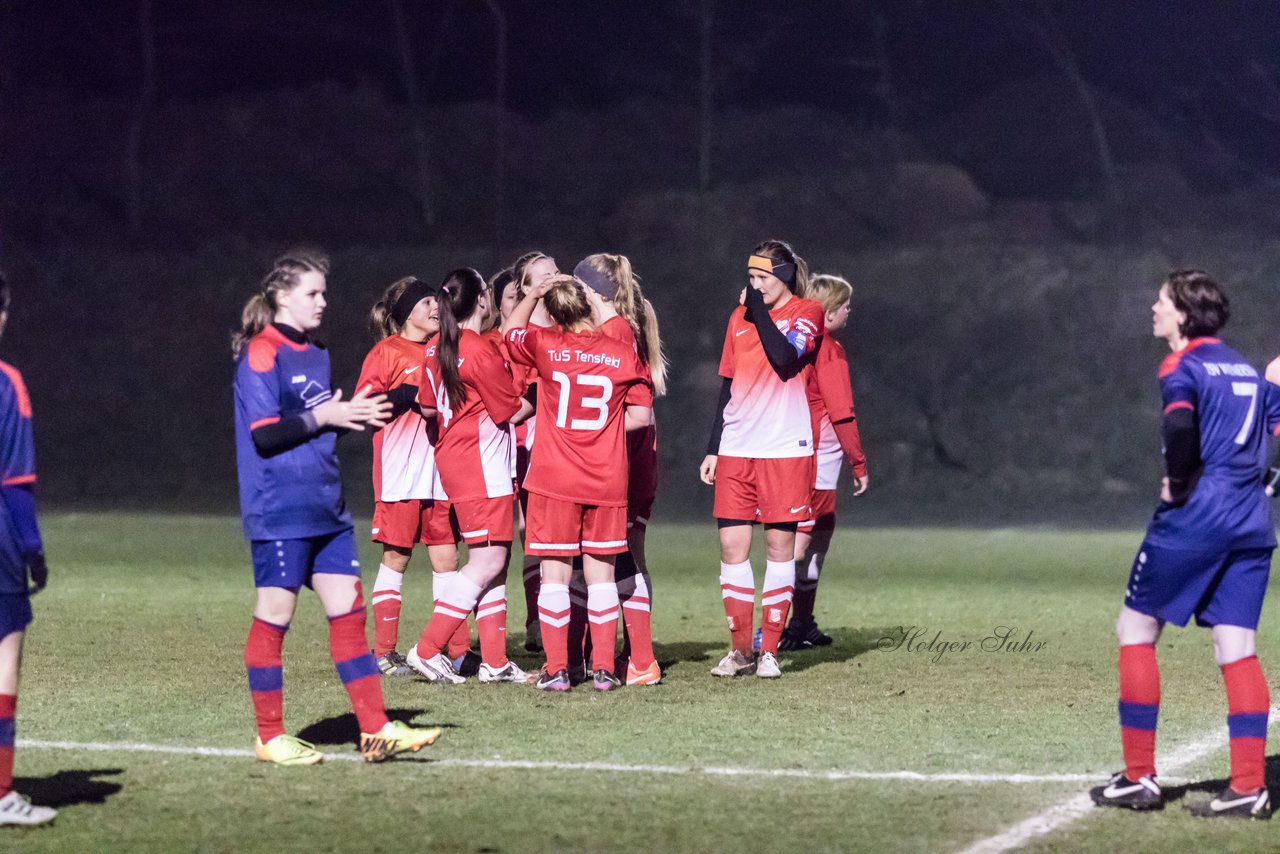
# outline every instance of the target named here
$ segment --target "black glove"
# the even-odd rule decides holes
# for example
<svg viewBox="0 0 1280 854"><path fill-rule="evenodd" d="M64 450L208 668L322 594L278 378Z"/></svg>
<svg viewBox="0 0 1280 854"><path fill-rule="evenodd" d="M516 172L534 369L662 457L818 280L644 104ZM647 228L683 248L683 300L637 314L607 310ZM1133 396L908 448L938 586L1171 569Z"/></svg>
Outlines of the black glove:
<svg viewBox="0 0 1280 854"><path fill-rule="evenodd" d="M44 589L47 584L48 576L48 571L43 552L37 552L25 557L26 567L33 585L29 593L34 594Z"/></svg>
<svg viewBox="0 0 1280 854"><path fill-rule="evenodd" d="M752 286L748 285L745 292L744 304L746 311L744 319L754 324L755 310L763 312L767 315L768 309L764 302L763 294Z"/></svg>

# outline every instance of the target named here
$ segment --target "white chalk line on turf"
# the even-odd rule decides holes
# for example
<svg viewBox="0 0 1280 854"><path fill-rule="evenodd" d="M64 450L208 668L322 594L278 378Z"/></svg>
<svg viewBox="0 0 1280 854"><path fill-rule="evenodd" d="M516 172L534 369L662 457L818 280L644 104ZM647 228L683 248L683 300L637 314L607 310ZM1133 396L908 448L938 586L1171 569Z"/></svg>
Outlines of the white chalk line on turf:
<svg viewBox="0 0 1280 854"><path fill-rule="evenodd" d="M959 854L1000 854L1073 823L1097 809L1086 791L1081 792L1055 804L1047 809L1012 826L1000 833L982 840L964 849ZM1176 772L1185 769L1207 756L1227 746L1230 740L1225 726L1201 738L1184 745L1157 762L1158 768ZM1160 773L1159 778L1163 783L1179 782L1183 780ZM1271 707L1270 718L1275 720L1280 708ZM1098 777L1095 782L1105 782Z"/></svg>
<svg viewBox="0 0 1280 854"><path fill-rule="evenodd" d="M1098 779L1099 774L992 774L957 772L926 773L911 771L866 771L837 769L819 770L785 768L777 769L740 767L651 765L579 762L574 763L521 760L443 758L430 760L431 768L459 767L485 769L509 769L671 775L698 775L749 778L787 778L826 781L858 780L980 784L1007 783L1085 782ZM22 749L56 749L101 752L136 752L188 756L204 756L238 758L254 758L253 750L233 748L197 747L121 742L82 742L17 739L17 746ZM326 753L326 761L361 761L358 755Z"/></svg>

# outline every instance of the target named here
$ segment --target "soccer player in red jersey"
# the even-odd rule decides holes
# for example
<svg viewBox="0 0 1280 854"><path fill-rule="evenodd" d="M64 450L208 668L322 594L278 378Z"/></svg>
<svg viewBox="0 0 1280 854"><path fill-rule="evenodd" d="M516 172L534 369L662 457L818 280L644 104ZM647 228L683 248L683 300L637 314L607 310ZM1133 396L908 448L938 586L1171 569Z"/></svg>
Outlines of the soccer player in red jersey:
<svg viewBox="0 0 1280 854"><path fill-rule="evenodd" d="M15 718L23 638L33 616L29 597L47 584L47 570L37 518L34 495L36 479L31 404L24 381L16 368L0 361L0 510L6 518L0 543L0 825L27 826L49 823L57 816L53 808L33 805L28 798L13 789ZM0 275L0 335L7 324L10 294L7 282Z"/></svg>
<svg viewBox="0 0 1280 854"><path fill-rule="evenodd" d="M310 744L284 732L282 704L282 645L303 585L314 589L328 617L330 650L337 673L348 693L360 730L360 752L366 761L375 762L434 742L441 730L413 728L386 717L379 672L366 640L364 604L353 528L343 495L335 444L337 432L384 426L393 406L384 395L371 395L363 388L348 401L331 389L329 352L312 337L325 312L328 260L318 252L296 250L277 260L243 311L241 329L233 336L236 446L242 518L253 561L257 601L244 655L258 732L256 757L282 765L313 765L323 761L323 754Z"/></svg>
<svg viewBox="0 0 1280 854"><path fill-rule="evenodd" d="M533 408L525 402L495 339L483 334L490 315L491 292L480 273L466 267L449 273L440 288L440 327L436 351L425 361L426 380L418 395L424 411L435 411L439 431L438 466L469 552L469 560L446 587L419 642L407 653L408 664L431 681L456 683L463 681L442 649L475 607L483 659L478 674L481 682L528 682L528 675L507 658L505 646L506 616L505 578L513 535L513 480L514 448L508 423L526 417Z"/></svg>
<svg viewBox="0 0 1280 854"><path fill-rule="evenodd" d="M717 519L721 549L721 590L733 648L710 672L719 677L751 674L771 679L782 675L777 660L778 645L792 598L795 581L795 544L797 524L808 519L815 473L814 436L807 398L807 378L825 326L821 304L798 296L807 285L807 265L787 243L769 239L755 248L747 260L749 284L728 323L720 366L723 383L707 454L699 469L702 481L715 486L714 513ZM755 584L749 556L753 523L765 526L767 562L762 595L762 636L759 660L752 660L752 637Z"/></svg>
<svg viewBox="0 0 1280 854"><path fill-rule="evenodd" d="M825 333L808 381L808 396L816 443L816 476L809 518L799 524L796 539L797 578L790 621L779 642L780 650L796 650L831 644L832 638L820 631L814 618L814 606L819 579L832 538L836 520L836 490L842 463L847 460L852 470L854 496L863 495L869 484L866 465L854 410L849 365L844 346L833 336L847 324L853 287L844 279L831 275L817 275L810 280L807 296L821 304L824 310Z"/></svg>
<svg viewBox="0 0 1280 854"><path fill-rule="evenodd" d="M428 339L439 330L437 287L408 276L393 283L371 310L370 329L379 340L364 361L357 387L370 389L373 394L386 394L393 407L386 426L375 430L373 437L373 480L375 500L371 539L383 545L383 555L373 589L374 653L380 671L385 675L407 675L412 671L397 648L403 578L415 544L425 544L432 567L433 602L437 600L457 569L457 538L449 503L437 471L432 425L424 419L416 403ZM449 654L455 658L465 655L470 643L465 622L450 642Z"/></svg>
<svg viewBox="0 0 1280 854"><path fill-rule="evenodd" d="M569 691L568 655L569 584L574 556L582 555L588 594L589 621L593 647L593 687L606 692L622 684L613 672L619 601L614 575L615 555L626 551L627 479L625 429L642 429L652 423L652 395L634 348L594 329L592 309L583 285L571 277L558 277L531 287L505 323L504 332L510 355L516 362L536 367L540 376L537 407L543 415L525 484L530 494L526 534L527 552L542 558L542 580L538 604L547 661L536 687L552 691ZM544 328L528 325L540 301L556 326Z"/></svg>
<svg viewBox="0 0 1280 854"><path fill-rule="evenodd" d="M624 622L626 645L624 656L627 660L626 685L658 684L662 674L654 656L651 628L652 585L645 558L645 536L658 485L657 436L655 423L627 433L628 469L627 537L629 549L617 556L615 571ZM574 275L587 286L599 330L632 346L640 359L656 399L666 393L666 362L662 349L656 314L642 292L627 256L600 253L588 257L575 266Z"/></svg>

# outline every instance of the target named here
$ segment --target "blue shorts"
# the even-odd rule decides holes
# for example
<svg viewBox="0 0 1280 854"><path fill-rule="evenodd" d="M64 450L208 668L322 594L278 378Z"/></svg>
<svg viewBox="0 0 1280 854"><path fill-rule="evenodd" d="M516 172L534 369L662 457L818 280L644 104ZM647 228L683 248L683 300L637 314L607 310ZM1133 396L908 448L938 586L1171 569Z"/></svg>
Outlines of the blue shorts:
<svg viewBox="0 0 1280 854"><path fill-rule="evenodd" d="M360 576L360 570L355 537L352 527L338 532L307 538L276 540L254 540L250 543L254 570L255 586L294 588L311 585L312 574L321 573Z"/></svg>
<svg viewBox="0 0 1280 854"><path fill-rule="evenodd" d="M16 593L14 594L0 594L0 639L12 633L24 630L33 621L33 613L31 608L29 593Z"/></svg>
<svg viewBox="0 0 1280 854"><path fill-rule="evenodd" d="M1125 606L1160 620L1184 627L1193 615L1200 626L1232 625L1256 630L1269 577L1272 548L1262 548L1209 552L1200 552L1152 546L1144 542L1135 559L1126 590Z"/></svg>

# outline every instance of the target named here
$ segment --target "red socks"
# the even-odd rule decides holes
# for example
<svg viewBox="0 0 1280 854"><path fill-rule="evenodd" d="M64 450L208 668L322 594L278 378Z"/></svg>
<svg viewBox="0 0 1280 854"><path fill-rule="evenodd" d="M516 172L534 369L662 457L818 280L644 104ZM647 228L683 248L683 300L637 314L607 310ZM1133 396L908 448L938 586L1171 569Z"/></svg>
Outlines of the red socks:
<svg viewBox="0 0 1280 854"><path fill-rule="evenodd" d="M347 691L362 733L378 733L387 722L379 672L373 656L369 651L365 630L365 609L362 607L346 614L329 618L330 650L336 669Z"/></svg>
<svg viewBox="0 0 1280 854"><path fill-rule="evenodd" d="M12 790L14 758L15 724L17 694L0 694L0 797L6 796Z"/></svg>
<svg viewBox="0 0 1280 854"><path fill-rule="evenodd" d="M1119 713L1123 754L1126 768L1125 775L1130 781L1137 781L1143 776L1155 773L1155 738L1160 696L1160 683L1155 648L1152 644L1122 645L1119 650Z"/></svg>
<svg viewBox="0 0 1280 854"><path fill-rule="evenodd" d="M629 648L630 662L635 668L642 670L648 668L654 660L651 627L651 598L646 576L642 573L633 570L635 574L625 577L620 577L618 581L618 590ZM618 564L620 568L624 562L620 554Z"/></svg>
<svg viewBox="0 0 1280 854"><path fill-rule="evenodd" d="M1231 788L1240 793L1251 793L1265 785L1265 764L1266 734L1270 702L1268 685L1256 655L1221 666L1228 702L1228 721L1230 744Z"/></svg>
<svg viewBox="0 0 1280 854"><path fill-rule="evenodd" d="M767 652L776 655L781 634L785 626L793 595L795 582L795 560L781 562L767 561L762 596L762 634L761 653Z"/></svg>
<svg viewBox="0 0 1280 854"><path fill-rule="evenodd" d="M287 628L254 617L245 646L244 658L256 721L259 739L264 743L285 732L282 717L282 645Z"/></svg>
<svg viewBox="0 0 1280 854"><path fill-rule="evenodd" d="M465 635L467 618L479 599L482 590L476 584L459 573L454 573L452 579L440 593L433 614L418 643L418 655L424 659L432 657L448 647L448 654L452 659L464 654L469 647L469 635ZM462 651L455 654L455 642L460 628L467 639L463 644Z"/></svg>
<svg viewBox="0 0 1280 854"><path fill-rule="evenodd" d="M752 656L752 641L755 591L753 574L751 565L748 561L740 564L721 564L720 581L723 604L731 635L731 644L733 649L748 657Z"/></svg>
<svg viewBox="0 0 1280 854"><path fill-rule="evenodd" d="M379 568L374 585L372 597L374 628L374 641L373 654L378 657L396 649L398 638L398 625L402 604L401 589L405 575L382 564Z"/></svg>
<svg viewBox="0 0 1280 854"><path fill-rule="evenodd" d="M506 607L505 584L498 584L490 588L479 600L476 620L483 663L498 670L507 664L506 645Z"/></svg>
<svg viewBox="0 0 1280 854"><path fill-rule="evenodd" d="M587 589L588 599L588 617L592 642L592 670L605 670L611 672L615 669L614 655L618 621L619 599L616 585L613 581L589 585Z"/></svg>
<svg viewBox="0 0 1280 854"><path fill-rule="evenodd" d="M547 671L552 674L568 669L568 627L570 619L570 599L568 585L547 583L541 583L538 598L538 611L546 660Z"/></svg>

